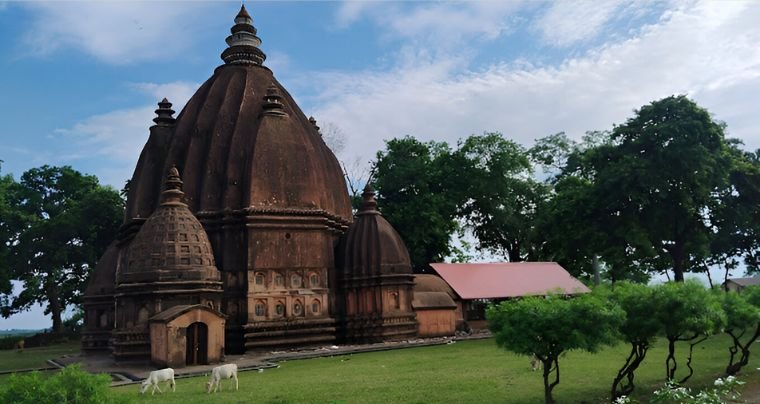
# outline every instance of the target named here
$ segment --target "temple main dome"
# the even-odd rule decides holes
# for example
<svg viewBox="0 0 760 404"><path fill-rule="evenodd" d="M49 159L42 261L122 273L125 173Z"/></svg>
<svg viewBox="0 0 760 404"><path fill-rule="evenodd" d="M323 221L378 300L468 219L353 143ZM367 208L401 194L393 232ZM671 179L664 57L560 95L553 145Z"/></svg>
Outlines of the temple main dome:
<svg viewBox="0 0 760 404"><path fill-rule="evenodd" d="M271 70L262 65L266 55L258 48L260 42L250 16L243 7L236 18L227 42L229 47L221 54L225 64L217 68L212 76L194 94L174 123L170 117L167 123L156 121L157 125L173 125L172 130L148 141L131 181L126 220L147 218L156 207L161 189L155 179L175 164L183 174L185 199L192 213L200 214L246 209L258 212L298 211L325 216L345 227L351 220L351 207L339 162L320 136L317 128L303 113L290 95L275 78ZM167 107L156 111L160 116Z"/></svg>

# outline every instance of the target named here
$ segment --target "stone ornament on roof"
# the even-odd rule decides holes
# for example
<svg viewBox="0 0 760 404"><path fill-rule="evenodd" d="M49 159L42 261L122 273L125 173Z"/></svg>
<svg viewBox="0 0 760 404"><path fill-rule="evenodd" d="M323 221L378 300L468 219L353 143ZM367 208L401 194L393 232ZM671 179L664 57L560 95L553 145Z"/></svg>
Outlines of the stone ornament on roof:
<svg viewBox="0 0 760 404"><path fill-rule="evenodd" d="M231 35L226 38L228 48L222 53L221 57L226 64L244 64L262 65L267 56L260 50L261 40L257 35L257 31L253 24L252 19L243 4L239 13L235 18L235 24L231 29Z"/></svg>
<svg viewBox="0 0 760 404"><path fill-rule="evenodd" d="M363 199L362 204L357 215L375 214L379 214L379 211L377 209L377 202L375 196L376 194L372 186L368 182L363 191L362 195Z"/></svg>
<svg viewBox="0 0 760 404"><path fill-rule="evenodd" d="M320 127L317 124L317 123L316 119L312 116L309 117L309 122L311 123L314 128L316 132L320 134L320 136L322 135L320 131Z"/></svg>
<svg viewBox="0 0 760 404"><path fill-rule="evenodd" d="M171 109L172 103L167 100L167 98L163 98L158 104L159 108L155 110L157 117L152 120L158 125L165 126L172 125L175 123L175 119L173 115L175 111Z"/></svg>
<svg viewBox="0 0 760 404"><path fill-rule="evenodd" d="M275 84L271 83L267 89L264 98L264 102L262 111L262 115L279 116L285 117L289 115L285 112L283 103L282 102L282 97L279 92L279 90Z"/></svg>
<svg viewBox="0 0 760 404"><path fill-rule="evenodd" d="M161 206L182 206L187 207L187 205L181 201L184 196L182 189L183 183L179 175L179 171L174 164L169 171L165 185L165 189L161 195Z"/></svg>

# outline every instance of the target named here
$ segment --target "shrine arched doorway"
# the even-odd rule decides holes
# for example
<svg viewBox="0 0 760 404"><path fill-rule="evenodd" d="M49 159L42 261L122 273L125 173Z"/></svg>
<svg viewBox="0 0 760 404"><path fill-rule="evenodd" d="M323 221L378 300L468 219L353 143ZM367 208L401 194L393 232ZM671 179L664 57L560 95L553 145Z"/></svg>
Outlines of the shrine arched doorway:
<svg viewBox="0 0 760 404"><path fill-rule="evenodd" d="M193 365L208 364L208 329L207 325L201 322L196 322L191 324L187 327L186 338L186 365Z"/></svg>

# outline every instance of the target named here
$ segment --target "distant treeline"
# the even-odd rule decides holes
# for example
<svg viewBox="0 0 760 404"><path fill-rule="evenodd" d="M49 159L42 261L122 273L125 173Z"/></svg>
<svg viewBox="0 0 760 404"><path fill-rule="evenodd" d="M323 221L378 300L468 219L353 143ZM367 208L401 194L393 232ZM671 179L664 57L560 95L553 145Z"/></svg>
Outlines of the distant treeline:
<svg viewBox="0 0 760 404"><path fill-rule="evenodd" d="M19 336L28 336L44 332L49 332L51 329L11 329L7 330L0 330L0 337Z"/></svg>

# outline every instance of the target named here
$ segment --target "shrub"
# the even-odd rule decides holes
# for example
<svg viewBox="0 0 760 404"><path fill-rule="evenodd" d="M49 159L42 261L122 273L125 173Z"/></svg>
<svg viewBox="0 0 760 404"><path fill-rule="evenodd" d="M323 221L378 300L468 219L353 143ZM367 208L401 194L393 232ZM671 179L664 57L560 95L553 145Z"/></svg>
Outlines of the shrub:
<svg viewBox="0 0 760 404"><path fill-rule="evenodd" d="M0 391L0 402L5 403L28 404L80 404L115 403L115 399L109 396L109 390L110 376L103 374L94 375L82 370L79 365L73 365L65 368L51 377L45 378L38 372L33 372L22 375L14 374Z"/></svg>

